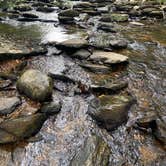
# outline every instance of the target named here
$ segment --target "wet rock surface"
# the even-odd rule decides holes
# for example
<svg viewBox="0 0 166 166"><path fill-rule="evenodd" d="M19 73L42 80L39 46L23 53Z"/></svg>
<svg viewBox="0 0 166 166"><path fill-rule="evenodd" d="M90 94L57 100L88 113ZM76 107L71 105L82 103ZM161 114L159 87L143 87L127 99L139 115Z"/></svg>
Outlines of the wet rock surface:
<svg viewBox="0 0 166 166"><path fill-rule="evenodd" d="M22 117L15 119L3 121L0 125L1 126L0 133L1 136L0 143L1 144L14 142L25 139L26 138L30 137L34 135L39 131L43 124L46 119L46 116L43 114L35 114L30 116Z"/></svg>
<svg viewBox="0 0 166 166"><path fill-rule="evenodd" d="M0 96L5 106L0 118L0 157L2 166L13 165L20 166L57 165L61 166L78 165L113 165L117 166L122 165L140 166L165 165L165 67L166 42L165 37L165 7L158 3L151 1L140 3L136 2L95 0L89 1L54 1L50 0L28 1L14 3L0 2L1 9L0 14ZM42 100L36 100L26 94L21 94L16 87L17 81L24 72L32 69L37 70L45 76L49 75L52 79L53 86L50 94L51 98L41 95ZM31 76L28 81L33 79L36 86L43 87L42 80ZM17 102L7 102L10 98L22 101L16 106ZM36 89L32 88L29 92L34 93Z"/></svg>
<svg viewBox="0 0 166 166"><path fill-rule="evenodd" d="M17 97L11 97L9 98L0 98L0 115L5 115L10 113L14 111L18 105L22 104L21 103L20 99Z"/></svg>
<svg viewBox="0 0 166 166"><path fill-rule="evenodd" d="M52 90L52 82L51 78L50 78L46 75L42 74L41 72L37 70L32 70L32 69L24 72L23 74L19 79L17 83L17 87L19 91L27 96L33 100L42 101L49 100L50 96L51 98Z"/></svg>
<svg viewBox="0 0 166 166"><path fill-rule="evenodd" d="M127 121L128 111L133 101L131 97L127 96L118 95L116 96L111 96L107 95L107 96L102 95L104 96L99 96L98 100L92 100L89 106L88 110L88 114L92 116L99 124L108 130L112 130L117 127L123 123Z"/></svg>

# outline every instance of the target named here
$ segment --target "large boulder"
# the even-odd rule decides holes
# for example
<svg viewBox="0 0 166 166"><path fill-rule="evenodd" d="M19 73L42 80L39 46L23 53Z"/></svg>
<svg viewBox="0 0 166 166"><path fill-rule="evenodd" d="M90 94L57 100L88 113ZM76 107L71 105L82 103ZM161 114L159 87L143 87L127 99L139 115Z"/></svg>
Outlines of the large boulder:
<svg viewBox="0 0 166 166"><path fill-rule="evenodd" d="M99 125L101 125L108 130L112 130L127 121L128 116L128 112L130 107L133 102L133 101L132 97L125 95L113 95L115 96L107 95L102 95L97 99L93 99L90 104L88 109L88 113L92 118L96 120Z"/></svg>
<svg viewBox="0 0 166 166"><path fill-rule="evenodd" d="M14 111L16 108L21 102L19 98L17 97L10 97L6 98L0 98L0 115L5 115L10 113Z"/></svg>
<svg viewBox="0 0 166 166"><path fill-rule="evenodd" d="M24 94L28 97L32 99L33 100L40 101L44 101L49 99L52 93L52 91L53 87L51 78L37 70L30 69L23 73L23 74L17 82L17 87L20 92Z"/></svg>

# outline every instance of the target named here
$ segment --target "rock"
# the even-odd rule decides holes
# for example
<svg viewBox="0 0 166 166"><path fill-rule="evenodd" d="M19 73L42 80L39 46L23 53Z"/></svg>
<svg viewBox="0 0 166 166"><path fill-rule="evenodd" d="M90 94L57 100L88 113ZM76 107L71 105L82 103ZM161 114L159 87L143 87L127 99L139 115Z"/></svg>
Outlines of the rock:
<svg viewBox="0 0 166 166"><path fill-rule="evenodd" d="M3 90L10 86L12 83L10 80L1 80L0 78L0 90ZM0 76L1 78L1 74Z"/></svg>
<svg viewBox="0 0 166 166"><path fill-rule="evenodd" d="M95 7L94 6L92 3L88 2L78 2L80 3L75 3L77 4L73 5L73 9L78 8L85 8L83 9L87 8Z"/></svg>
<svg viewBox="0 0 166 166"><path fill-rule="evenodd" d="M21 4L16 6L15 5L14 10L22 11L20 12L24 11L28 11L32 10L31 6L30 6L27 4Z"/></svg>
<svg viewBox="0 0 166 166"><path fill-rule="evenodd" d="M12 49L11 47L10 51L8 48L0 48L0 60L2 61L12 59L19 59L25 57L33 56L42 55L48 52L47 51L46 49L39 46L35 47L30 49L29 48L21 49L17 48L19 49Z"/></svg>
<svg viewBox="0 0 166 166"><path fill-rule="evenodd" d="M0 101L0 115L5 115L9 114L15 110L17 106L21 104L21 100L17 97L13 97L3 98L1 96Z"/></svg>
<svg viewBox="0 0 166 166"><path fill-rule="evenodd" d="M44 7L46 6L42 7L43 6L39 7L35 10L42 12L49 13L55 11L55 9L51 7Z"/></svg>
<svg viewBox="0 0 166 166"><path fill-rule="evenodd" d="M111 14L111 17L112 21L121 22L123 22L128 21L129 17L128 14L120 14L115 13Z"/></svg>
<svg viewBox="0 0 166 166"><path fill-rule="evenodd" d="M116 10L119 11L124 11L128 12L134 7L131 5L126 5L128 4L124 5L116 5Z"/></svg>
<svg viewBox="0 0 166 166"><path fill-rule="evenodd" d="M118 31L117 30L112 23L109 23L101 22L99 23L97 28L100 30L107 31L105 32L110 32L114 33Z"/></svg>
<svg viewBox="0 0 166 166"><path fill-rule="evenodd" d="M125 81L121 82L123 81L119 82L107 83L103 85L93 84L90 86L90 89L93 90L91 91L95 93L110 94L115 93L127 87L128 86L128 82Z"/></svg>
<svg viewBox="0 0 166 166"><path fill-rule="evenodd" d="M111 40L110 42L110 46L114 49L120 49L127 48L127 44L128 44L126 40L122 39L117 39L119 40L114 39L116 40Z"/></svg>
<svg viewBox="0 0 166 166"><path fill-rule="evenodd" d="M88 50L82 49L79 50L73 54L69 55L73 58L84 59L87 59L91 54Z"/></svg>
<svg viewBox="0 0 166 166"><path fill-rule="evenodd" d="M61 105L60 101L52 101L54 102L46 103L41 107L40 111L41 113L45 113L47 115L53 115L59 113L61 109Z"/></svg>
<svg viewBox="0 0 166 166"><path fill-rule="evenodd" d="M102 73L107 74L105 73L110 73L111 69L109 67L102 65L93 64L89 64L85 63L86 64L80 64L80 66L91 72L96 73Z"/></svg>
<svg viewBox="0 0 166 166"><path fill-rule="evenodd" d="M33 136L38 133L46 119L46 117L44 114L36 113L38 114L22 117L15 119L11 119L4 121L1 123L0 124L0 144L12 143L17 141L25 139L30 137Z"/></svg>
<svg viewBox="0 0 166 166"><path fill-rule="evenodd" d="M74 21L74 17L78 17L79 15L80 14L76 11L71 9L66 9L68 10L64 10L59 13L58 16L59 21L63 23L72 23Z"/></svg>
<svg viewBox="0 0 166 166"><path fill-rule="evenodd" d="M166 145L166 118L164 117L161 119L157 119L156 122L156 128L153 128L154 136L155 134L156 138Z"/></svg>
<svg viewBox="0 0 166 166"><path fill-rule="evenodd" d="M110 149L107 144L103 139L96 135L92 135L94 136L87 138L86 142L85 143L84 147L82 147L80 151L75 155L70 164L73 166L83 165L88 166L96 165L97 166L105 166L109 164L109 161Z"/></svg>
<svg viewBox="0 0 166 166"><path fill-rule="evenodd" d="M103 6L105 7L101 7L97 8L97 12L98 11L101 13L108 13L109 11L109 10L108 6Z"/></svg>
<svg viewBox="0 0 166 166"><path fill-rule="evenodd" d="M131 21L133 22L130 22L131 25L140 26L144 26L144 24L139 22Z"/></svg>
<svg viewBox="0 0 166 166"><path fill-rule="evenodd" d="M91 35L90 34L89 43L90 45L96 48L101 49L105 49L110 50L110 40L113 40L115 37L114 36L110 34L108 36L108 33L96 33Z"/></svg>
<svg viewBox="0 0 166 166"><path fill-rule="evenodd" d="M91 55L89 59L96 62L103 62L103 63L111 65L114 64L126 62L128 61L128 57L117 53L112 52L100 51L94 51L92 55Z"/></svg>
<svg viewBox="0 0 166 166"><path fill-rule="evenodd" d="M18 79L17 78L16 74L11 73L10 75L10 73L0 72L0 78L4 79L5 80L11 80L9 81L14 82ZM4 80L1 85L2 87L5 86Z"/></svg>
<svg viewBox="0 0 166 166"><path fill-rule="evenodd" d="M17 82L17 87L20 92L25 94L25 95L33 100L42 101L48 100L51 96L53 87L51 78L37 70L30 69L23 73L23 74L19 79Z"/></svg>
<svg viewBox="0 0 166 166"><path fill-rule="evenodd" d="M119 126L128 120L128 112L133 101L131 97L126 95L117 95L113 96L107 95L102 95L97 99L93 99L90 104L88 109L88 113L92 118L96 120L99 125L101 125L108 130L112 130Z"/></svg>
<svg viewBox="0 0 166 166"><path fill-rule="evenodd" d="M26 18L38 18L38 16L34 14L30 13L23 13L22 16Z"/></svg>
<svg viewBox="0 0 166 166"><path fill-rule="evenodd" d="M70 39L57 43L55 43L56 47L60 48L61 49L69 50L78 49L84 48L88 46L88 41L84 39L78 38L72 38L74 39Z"/></svg>
<svg viewBox="0 0 166 166"><path fill-rule="evenodd" d="M83 13L79 15L79 21L85 22L89 19L89 15L87 13Z"/></svg>
<svg viewBox="0 0 166 166"><path fill-rule="evenodd" d="M95 15L99 14L99 13L96 8L94 4L87 2L78 2L80 3L75 3L77 4L73 5L73 8L74 10L79 12L80 13L86 13L90 15Z"/></svg>
<svg viewBox="0 0 166 166"><path fill-rule="evenodd" d="M116 22L124 22L128 21L129 17L129 15L127 14L123 14L114 13L110 14L103 14L101 18L100 17L100 21L107 22L115 21Z"/></svg>
<svg viewBox="0 0 166 166"><path fill-rule="evenodd" d="M156 11L152 11L149 15L149 16L158 18L158 19L162 18L160 19L164 18L164 14L163 11L159 10L154 10Z"/></svg>

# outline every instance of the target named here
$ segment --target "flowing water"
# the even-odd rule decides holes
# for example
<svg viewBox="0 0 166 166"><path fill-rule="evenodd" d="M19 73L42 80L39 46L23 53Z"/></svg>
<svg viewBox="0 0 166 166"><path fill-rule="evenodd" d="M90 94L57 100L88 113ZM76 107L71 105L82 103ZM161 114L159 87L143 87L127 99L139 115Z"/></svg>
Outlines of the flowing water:
<svg viewBox="0 0 166 166"><path fill-rule="evenodd" d="M127 125L122 125L116 130L109 133L105 130L98 127L86 113L89 101L93 98L93 95L74 95L74 85L65 85L61 82L57 83L59 89L66 89L66 93L54 92L54 100L58 99L62 99L62 110L56 117L52 117L46 121L40 132L43 138L41 141L28 143L24 143L15 147L2 146L0 150L0 165L38 166L39 165L43 166L47 165L54 166L58 165L63 166L76 165L85 161L86 155L95 155L95 146L98 144L95 137L100 136L107 142L111 150L109 162L109 166L135 165L164 166L166 162L164 149L150 132L145 132L133 127L134 123L139 120L141 121L145 119L153 118L154 113L161 121L165 121L166 81L166 28L165 22L155 22L151 24L144 22L145 26L141 27L125 24L126 28L121 32L130 42L128 48L120 52L130 57L130 62L125 72L116 74L116 77L125 79L129 81L128 91L134 95L138 103L131 108ZM70 38L86 36L86 31L78 28L67 26L56 26L52 23L32 22L18 22L9 19L0 23L0 42L1 40L0 50L5 49L24 49L33 47L39 43L43 43L55 41L62 41ZM79 81L81 80L84 84L90 85L93 80L91 80L91 74L85 71L74 61L66 55L55 56L51 55L46 56L32 57L27 60L29 67L41 70L43 72L47 73L51 72L57 74L65 72L70 76ZM53 19L57 22L57 11L50 14L42 14L39 12L33 12L43 19ZM5 68L6 71L11 69L18 61L13 60L6 63L1 63L1 71ZM3 93L1 96L8 95ZM105 76L110 78L110 75Z"/></svg>

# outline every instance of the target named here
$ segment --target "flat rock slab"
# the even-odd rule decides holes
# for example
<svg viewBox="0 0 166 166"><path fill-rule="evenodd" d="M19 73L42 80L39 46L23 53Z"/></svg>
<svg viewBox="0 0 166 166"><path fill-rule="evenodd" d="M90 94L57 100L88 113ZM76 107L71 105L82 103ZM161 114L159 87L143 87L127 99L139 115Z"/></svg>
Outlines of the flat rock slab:
<svg viewBox="0 0 166 166"><path fill-rule="evenodd" d="M89 59L93 61L98 61L102 62L106 64L111 64L109 65L114 64L125 62L129 61L128 60L128 57L121 54L120 54L113 52L99 51L95 51L90 57Z"/></svg>
<svg viewBox="0 0 166 166"><path fill-rule="evenodd" d="M46 119L46 117L44 114L36 113L38 114L23 117L19 117L21 118L7 120L1 123L0 126L0 144L10 143L15 142L21 140L25 138L30 138L28 137L33 136L39 131Z"/></svg>
<svg viewBox="0 0 166 166"><path fill-rule="evenodd" d="M74 39L69 39L62 42L58 42L54 44L59 48L64 49L62 48L73 49L78 49L83 48L87 46L88 46L88 41L84 39L78 38L72 38Z"/></svg>
<svg viewBox="0 0 166 166"><path fill-rule="evenodd" d="M80 66L91 72L96 73L107 73L111 72L111 69L108 67L103 65L91 64L80 64Z"/></svg>
<svg viewBox="0 0 166 166"><path fill-rule="evenodd" d="M6 46L8 47L6 47L1 48L0 46L0 60L3 61L1 60L17 59L30 56L34 56L41 55L47 53L47 50L43 48L39 47L30 49L27 48L21 49L17 47L18 48L14 47L11 47L13 48Z"/></svg>
<svg viewBox="0 0 166 166"><path fill-rule="evenodd" d="M10 97L8 98L0 98L0 115L6 115L14 111L16 108L21 102L21 100L17 97Z"/></svg>

